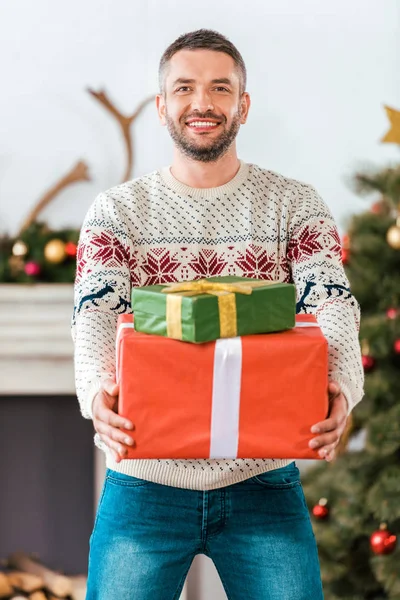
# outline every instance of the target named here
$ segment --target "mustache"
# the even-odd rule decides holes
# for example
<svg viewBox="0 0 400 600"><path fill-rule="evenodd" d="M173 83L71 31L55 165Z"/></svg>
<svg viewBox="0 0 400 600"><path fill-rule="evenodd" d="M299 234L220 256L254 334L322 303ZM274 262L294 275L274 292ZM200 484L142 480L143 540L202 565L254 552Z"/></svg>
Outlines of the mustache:
<svg viewBox="0 0 400 600"><path fill-rule="evenodd" d="M212 119L217 120L222 122L225 120L224 117L216 115L212 113L208 112L209 113L199 113L186 115L181 119L185 122L190 119L196 119L194 118L205 119Z"/></svg>

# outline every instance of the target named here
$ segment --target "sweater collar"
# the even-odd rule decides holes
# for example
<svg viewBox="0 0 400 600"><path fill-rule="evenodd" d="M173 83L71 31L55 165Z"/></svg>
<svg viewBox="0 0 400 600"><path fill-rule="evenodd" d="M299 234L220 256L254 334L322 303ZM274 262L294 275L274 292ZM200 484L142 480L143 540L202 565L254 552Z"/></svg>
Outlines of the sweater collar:
<svg viewBox="0 0 400 600"><path fill-rule="evenodd" d="M173 176L169 166L161 168L159 171L160 176L168 187L181 196L189 196L195 198L215 199L225 194L229 194L236 191L238 188L245 180L248 177L250 165L239 159L240 165L239 170L231 180L223 185L211 188L194 188L182 183Z"/></svg>

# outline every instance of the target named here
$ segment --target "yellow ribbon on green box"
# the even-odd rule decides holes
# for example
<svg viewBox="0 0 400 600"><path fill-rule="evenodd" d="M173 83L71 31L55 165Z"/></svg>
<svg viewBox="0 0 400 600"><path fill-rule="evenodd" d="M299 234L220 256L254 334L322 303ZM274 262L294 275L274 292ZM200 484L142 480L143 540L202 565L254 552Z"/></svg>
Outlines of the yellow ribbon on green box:
<svg viewBox="0 0 400 600"><path fill-rule="evenodd" d="M227 283L211 282L205 279L167 284L168 287L162 288L162 292L168 294L166 306L167 336L174 339L182 340L182 324L181 320L182 300L183 296L193 296L203 294L209 294L218 296L218 304L220 324L220 338L237 337L236 293L250 295L255 287L261 287L272 284L277 282L269 281L254 281L250 280L245 282Z"/></svg>

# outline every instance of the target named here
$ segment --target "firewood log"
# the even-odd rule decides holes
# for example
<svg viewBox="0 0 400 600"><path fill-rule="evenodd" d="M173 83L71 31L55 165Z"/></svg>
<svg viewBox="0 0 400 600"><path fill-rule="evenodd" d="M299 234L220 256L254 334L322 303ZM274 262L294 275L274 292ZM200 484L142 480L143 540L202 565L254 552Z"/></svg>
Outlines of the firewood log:
<svg viewBox="0 0 400 600"><path fill-rule="evenodd" d="M68 577L71 582L73 590L69 599L70 600L85 600L86 596L87 582L87 575L73 575ZM49 592L47 600L58 600L60 599Z"/></svg>
<svg viewBox="0 0 400 600"><path fill-rule="evenodd" d="M45 589L46 588L55 595L64 598L72 594L72 585L69 578L50 569L38 562L30 558L26 553L20 552L12 553L8 558L8 565L10 567L40 576L43 580Z"/></svg>
<svg viewBox="0 0 400 600"><path fill-rule="evenodd" d="M25 592L30 593L43 588L44 584L42 577L31 573L19 571L12 571L7 574L8 580L11 586L21 591Z"/></svg>
<svg viewBox="0 0 400 600"><path fill-rule="evenodd" d="M7 574L0 572L0 598L6 598L8 597L13 593L13 589L8 580Z"/></svg>
<svg viewBox="0 0 400 600"><path fill-rule="evenodd" d="M29 595L29 600L47 600L46 594L42 591L36 591Z"/></svg>
<svg viewBox="0 0 400 600"><path fill-rule="evenodd" d="M86 596L87 582L87 575L77 575L70 577L72 583L73 589L71 596L73 600L85 600Z"/></svg>

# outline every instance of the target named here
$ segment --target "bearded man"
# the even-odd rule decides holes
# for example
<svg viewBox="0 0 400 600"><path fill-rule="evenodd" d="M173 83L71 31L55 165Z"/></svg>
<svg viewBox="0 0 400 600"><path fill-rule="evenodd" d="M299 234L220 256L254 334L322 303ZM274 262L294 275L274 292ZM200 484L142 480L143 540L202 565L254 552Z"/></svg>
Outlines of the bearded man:
<svg viewBox="0 0 400 600"><path fill-rule="evenodd" d="M112 188L97 196L85 217L79 244L72 333L75 345L75 366L77 395L83 416L93 420L96 444L104 450L107 470L90 543L87 600L172 600L178 598L194 556L202 552L214 561L229 600L319 600L323 598L317 547L295 460L267 457L259 459L139 460L126 458L127 447L135 445L135 424L117 414L119 386L115 383L115 341L118 313L130 311L131 286L142 286L214 276L234 275L292 283L297 287L297 312L314 313L329 345L329 377L327 383L330 404L329 417L311 427L316 436L310 443L326 461L332 460L350 412L363 396L363 372L358 338L359 306L351 293L341 260L340 240L331 212L312 186L237 158L236 136L248 117L250 104L244 60L234 45L220 33L202 29L181 36L166 49L160 62L156 107L161 124L167 127L174 144L171 165ZM154 377L160 376L154 363Z"/></svg>

